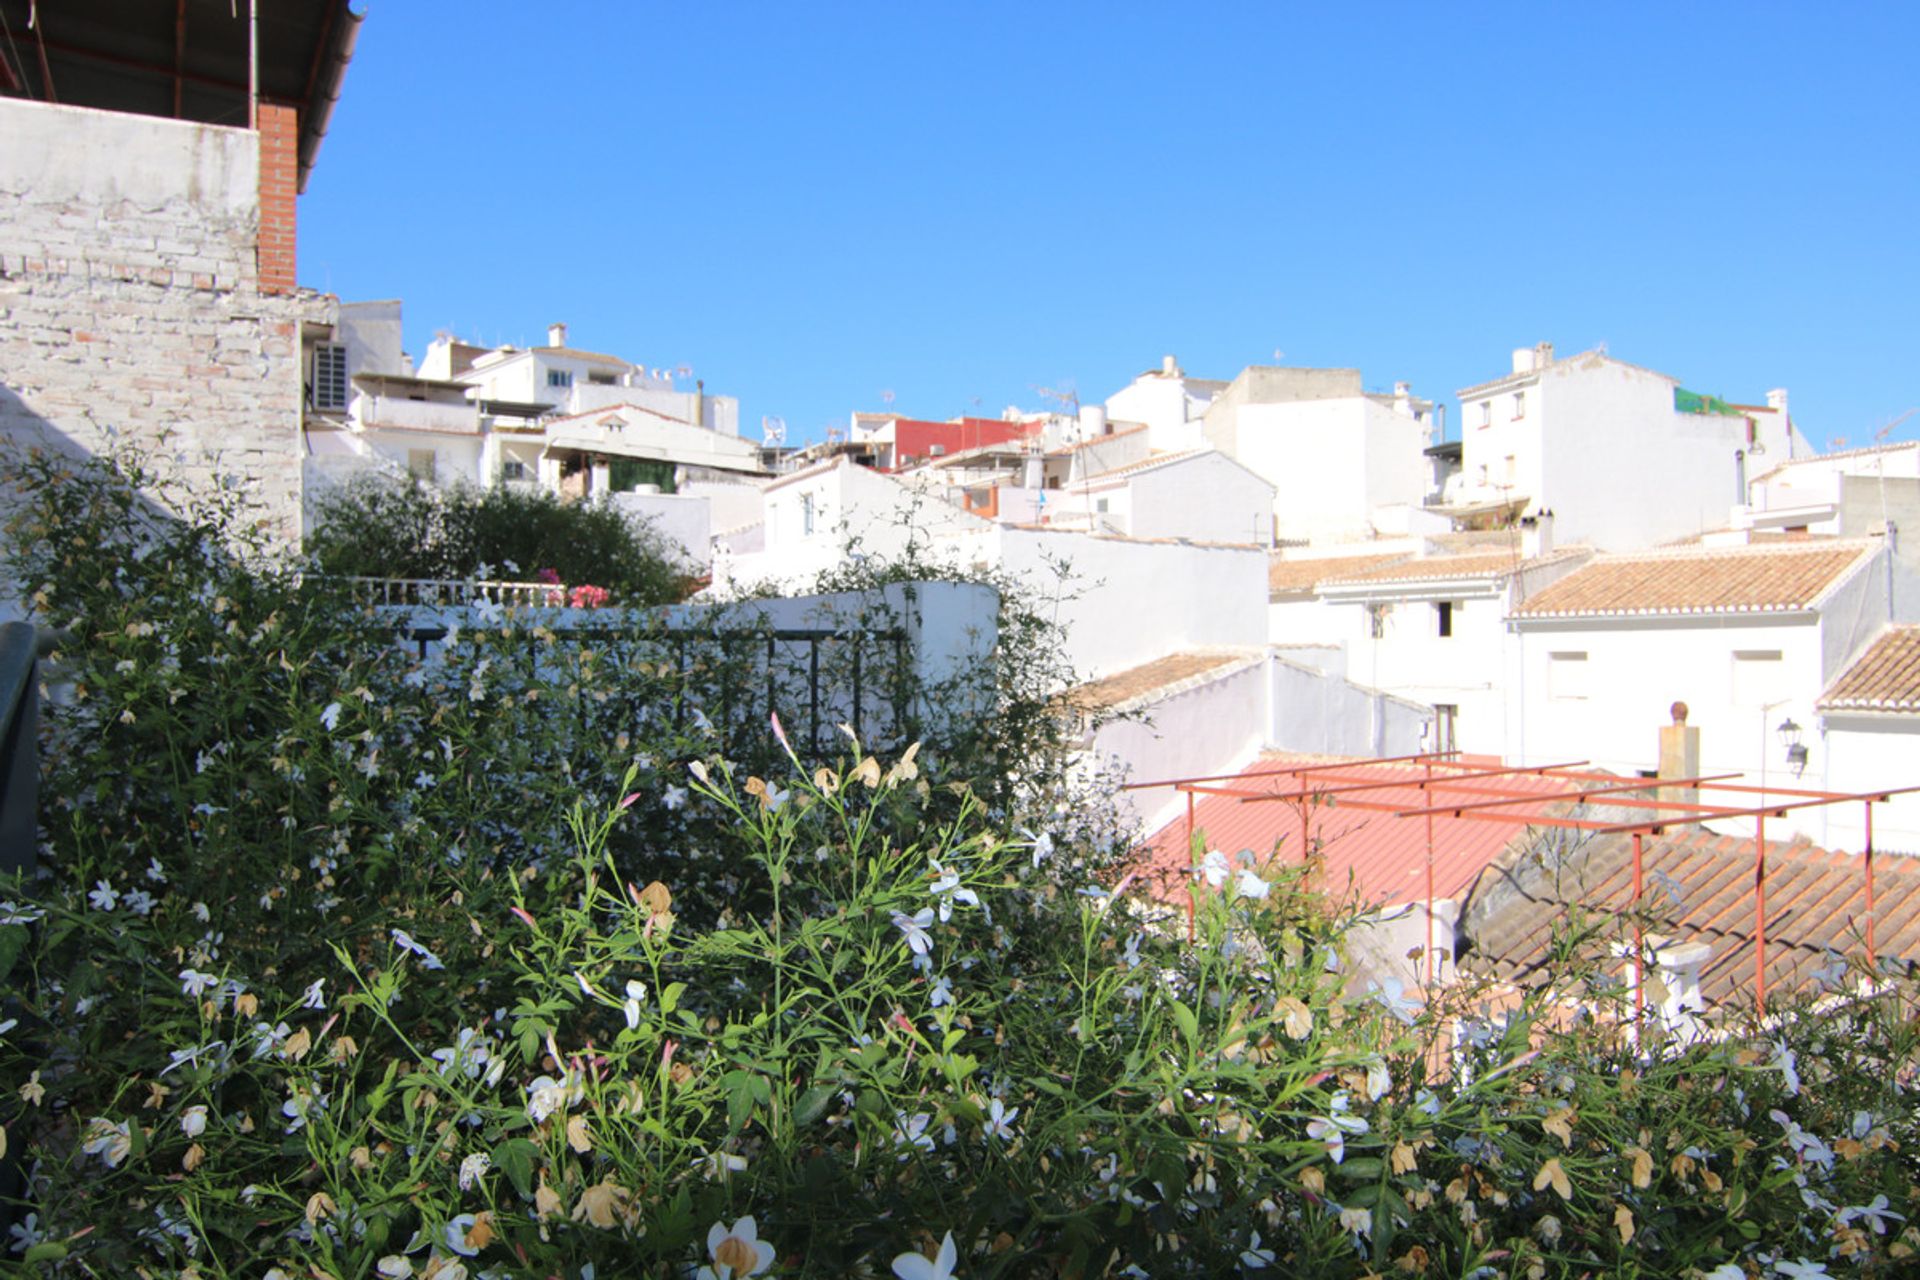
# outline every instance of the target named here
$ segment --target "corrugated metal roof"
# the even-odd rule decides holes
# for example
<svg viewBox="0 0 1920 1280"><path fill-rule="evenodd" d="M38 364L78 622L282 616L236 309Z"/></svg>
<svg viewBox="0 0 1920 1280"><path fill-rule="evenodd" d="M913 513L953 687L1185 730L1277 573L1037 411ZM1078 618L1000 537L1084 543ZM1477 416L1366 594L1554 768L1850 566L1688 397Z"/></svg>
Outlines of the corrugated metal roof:
<svg viewBox="0 0 1920 1280"><path fill-rule="evenodd" d="M1470 893L1462 915L1462 932L1470 950L1462 966L1524 985L1544 980L1547 957L1566 935L1570 907L1601 915L1619 915L1631 908L1632 836L1621 834L1568 838L1560 834L1522 843L1488 866ZM1697 829L1676 836L1643 838L1643 906L1666 943L1705 942L1713 951L1701 974L1701 995L1711 1005L1752 999L1756 952L1756 842ZM1767 842L1767 985L1770 998L1814 989L1816 971L1829 968L1836 954L1849 957L1864 954L1865 890L1864 857L1825 851L1804 843ZM1875 947L1880 957L1911 965L1920 962L1920 860L1885 854L1876 859Z"/></svg>
<svg viewBox="0 0 1920 1280"><path fill-rule="evenodd" d="M1390 905L1425 900L1429 826L1425 818L1398 818L1393 812L1358 808L1333 794L1306 806L1306 842L1321 861L1316 883L1329 892L1343 894L1350 888L1371 904ZM1421 789L1427 773L1420 765L1354 762L1332 772L1286 775L1274 771L1325 764L1326 760L1265 754L1234 779L1216 785L1272 795L1353 783L1396 783L1353 795L1352 800L1407 809L1428 807L1430 794L1445 799L1489 799L1503 792L1549 796L1567 791L1566 781L1529 775L1503 775L1495 781L1477 781L1457 768L1435 767L1433 793ZM1249 850L1258 864L1275 857L1283 863L1300 859L1302 814L1299 802L1198 796L1193 829L1205 832L1207 847L1232 854ZM1431 820L1435 897L1459 897L1524 826L1508 822L1437 815ZM1163 897L1180 894L1191 865L1184 816L1161 829L1142 847L1140 868ZM1549 801L1513 805L1509 812L1527 815L1543 812Z"/></svg>
<svg viewBox="0 0 1920 1280"><path fill-rule="evenodd" d="M1920 712L1920 625L1895 626L1882 634L1817 703L1821 709Z"/></svg>
<svg viewBox="0 0 1920 1280"><path fill-rule="evenodd" d="M1600 557L1526 598L1512 614L1519 618L1717 613L1785 612L1808 608L1837 583L1863 565L1876 548L1863 540L1809 545L1796 544L1684 550Z"/></svg>

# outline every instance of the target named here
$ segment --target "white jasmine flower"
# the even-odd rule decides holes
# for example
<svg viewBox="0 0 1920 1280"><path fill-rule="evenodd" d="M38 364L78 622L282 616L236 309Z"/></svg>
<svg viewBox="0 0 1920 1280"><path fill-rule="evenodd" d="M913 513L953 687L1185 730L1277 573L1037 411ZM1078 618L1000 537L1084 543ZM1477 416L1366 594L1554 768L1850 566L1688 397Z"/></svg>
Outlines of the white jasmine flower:
<svg viewBox="0 0 1920 1280"><path fill-rule="evenodd" d="M1249 868L1241 870L1236 881L1236 888L1240 896L1253 899L1263 899L1269 896L1271 885Z"/></svg>
<svg viewBox="0 0 1920 1280"><path fill-rule="evenodd" d="M490 1156L484 1152L476 1152L470 1154L463 1159L458 1172L458 1185L462 1191L471 1190L491 1166Z"/></svg>
<svg viewBox="0 0 1920 1280"><path fill-rule="evenodd" d="M695 1274L696 1280L736 1280L761 1274L773 1266L776 1251L773 1244L757 1239L757 1223L751 1215L739 1219L729 1228L719 1221L712 1224L707 1236L707 1246L713 1265L701 1267Z"/></svg>
<svg viewBox="0 0 1920 1280"><path fill-rule="evenodd" d="M444 1228L443 1237L447 1247L463 1257L472 1257L478 1255L479 1249L468 1242L469 1233L475 1228L477 1217L474 1213L463 1213L453 1217Z"/></svg>
<svg viewBox="0 0 1920 1280"><path fill-rule="evenodd" d="M935 913L932 908L923 908L910 917L900 912L891 913L892 923L901 930L911 951L920 956L929 954L932 941L926 930L934 921Z"/></svg>
<svg viewBox="0 0 1920 1280"><path fill-rule="evenodd" d="M106 879L97 880L94 889L89 892L88 897L95 909L105 912L114 911L119 899L119 894Z"/></svg>
<svg viewBox="0 0 1920 1280"><path fill-rule="evenodd" d="M1233 872L1227 855L1218 850L1209 850L1196 870L1196 874L1205 880L1209 887L1219 889Z"/></svg>
<svg viewBox="0 0 1920 1280"><path fill-rule="evenodd" d="M125 1159L131 1148L131 1131L128 1121L114 1122L101 1117L89 1121L83 1148L84 1155L97 1155L109 1167L115 1167Z"/></svg>
<svg viewBox="0 0 1920 1280"><path fill-rule="evenodd" d="M328 704L322 712L320 718L322 724L330 732L335 731L343 709L341 703L333 702Z"/></svg>
<svg viewBox="0 0 1920 1280"><path fill-rule="evenodd" d="M180 970L177 976L182 980L182 994L197 999L220 980L216 975L202 972L192 968Z"/></svg>
<svg viewBox="0 0 1920 1280"><path fill-rule="evenodd" d="M434 953L415 940L405 931L396 927L390 932L395 945L420 957L422 965L426 970L444 970L444 965Z"/></svg>
<svg viewBox="0 0 1920 1280"><path fill-rule="evenodd" d="M1241 1264L1250 1269L1262 1269L1273 1265L1276 1260L1275 1250L1263 1247L1261 1235L1256 1228L1252 1233L1248 1248L1240 1253Z"/></svg>
<svg viewBox="0 0 1920 1280"><path fill-rule="evenodd" d="M149 865L144 874L149 881L160 884L165 884L169 881L165 869L156 857L150 857Z"/></svg>
<svg viewBox="0 0 1920 1280"><path fill-rule="evenodd" d="M1797 1070L1797 1057L1783 1039L1776 1042L1775 1054L1768 1065L1782 1073L1786 1091L1789 1096L1797 1096L1800 1091L1801 1083Z"/></svg>
<svg viewBox="0 0 1920 1280"><path fill-rule="evenodd" d="M937 1008L953 1002L951 978L943 974L933 983L929 993L929 1000L931 1007Z"/></svg>
<svg viewBox="0 0 1920 1280"><path fill-rule="evenodd" d="M129 910L142 917L149 916L155 904L155 899L146 890L137 888L125 891L123 898Z"/></svg>
<svg viewBox="0 0 1920 1280"><path fill-rule="evenodd" d="M662 794L662 806L669 811L677 811L683 808L687 802L688 792L684 787L670 784Z"/></svg>
<svg viewBox="0 0 1920 1280"><path fill-rule="evenodd" d="M913 1148L928 1151L934 1150L935 1144L933 1137L925 1133L932 1118L929 1114L919 1113L909 1117L902 1111L896 1113L896 1124L894 1139L896 1145L910 1149L900 1157L905 1160Z"/></svg>
<svg viewBox="0 0 1920 1280"><path fill-rule="evenodd" d="M322 1010L326 1007L323 992L326 979L323 977L316 980L306 988L301 1007L312 1010Z"/></svg>
<svg viewBox="0 0 1920 1280"><path fill-rule="evenodd" d="M891 1268L900 1280L952 1280L958 1261L958 1252L950 1230L949 1230L944 1237L935 1259L931 1261L918 1252L903 1253L892 1259Z"/></svg>
<svg viewBox="0 0 1920 1280"><path fill-rule="evenodd" d="M1007 1109L1001 1098L993 1098L990 1103L985 1123L985 1137L1006 1140L1013 1138L1012 1121L1018 1116L1020 1108Z"/></svg>
<svg viewBox="0 0 1920 1280"><path fill-rule="evenodd" d="M647 990L645 984L635 980L628 980L625 985L626 998L623 1007L626 1022L629 1029L638 1029L641 1012L641 1001L645 998Z"/></svg>
<svg viewBox="0 0 1920 1280"><path fill-rule="evenodd" d="M209 1108L203 1104L196 1104L185 1109L180 1117L179 1123L184 1134L189 1137L197 1137L204 1133L207 1123Z"/></svg>

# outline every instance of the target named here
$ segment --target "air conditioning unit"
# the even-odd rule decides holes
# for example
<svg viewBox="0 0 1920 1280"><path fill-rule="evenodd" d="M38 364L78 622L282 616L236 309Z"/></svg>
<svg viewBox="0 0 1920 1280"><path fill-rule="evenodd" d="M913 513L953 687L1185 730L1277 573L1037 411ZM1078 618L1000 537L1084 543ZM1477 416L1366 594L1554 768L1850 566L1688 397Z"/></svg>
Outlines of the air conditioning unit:
<svg viewBox="0 0 1920 1280"><path fill-rule="evenodd" d="M930 446L930 456L935 457L940 457L945 455L947 451L944 445L938 444L934 444Z"/></svg>

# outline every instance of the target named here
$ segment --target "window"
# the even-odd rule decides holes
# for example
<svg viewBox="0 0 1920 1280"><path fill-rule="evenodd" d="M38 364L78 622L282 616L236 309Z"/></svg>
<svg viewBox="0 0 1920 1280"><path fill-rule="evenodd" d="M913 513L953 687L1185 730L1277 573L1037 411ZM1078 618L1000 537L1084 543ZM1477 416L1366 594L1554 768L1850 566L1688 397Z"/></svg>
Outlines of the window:
<svg viewBox="0 0 1920 1280"><path fill-rule="evenodd" d="M1377 640L1384 638L1385 624L1389 605L1376 603L1367 605L1368 622L1370 638Z"/></svg>
<svg viewBox="0 0 1920 1280"><path fill-rule="evenodd" d="M1479 402L1478 407L1478 427L1485 428L1491 426L1491 399Z"/></svg>
<svg viewBox="0 0 1920 1280"><path fill-rule="evenodd" d="M1589 654L1585 651L1556 651L1548 654L1547 690L1549 699L1555 701L1585 701L1589 696Z"/></svg>
<svg viewBox="0 0 1920 1280"><path fill-rule="evenodd" d="M313 350L313 363L310 387L310 402L312 407L319 410L344 410L347 406L348 394L346 348L341 344L317 344Z"/></svg>
<svg viewBox="0 0 1920 1280"><path fill-rule="evenodd" d="M546 384L549 388L570 388L573 384L573 375L571 371L556 369L547 369Z"/></svg>
<svg viewBox="0 0 1920 1280"><path fill-rule="evenodd" d="M437 455L433 449L408 449L408 471L415 478L430 483L435 481L437 469Z"/></svg>
<svg viewBox="0 0 1920 1280"><path fill-rule="evenodd" d="M1504 459L1504 471L1505 483L1510 486L1516 482L1517 476L1517 460L1516 455L1507 455Z"/></svg>
<svg viewBox="0 0 1920 1280"><path fill-rule="evenodd" d="M802 536L811 536L815 529L815 506L813 494L802 494L800 500L800 508L802 531Z"/></svg>
<svg viewBox="0 0 1920 1280"><path fill-rule="evenodd" d="M1433 748L1437 753L1450 754L1458 751L1457 738L1458 705L1454 704L1434 704Z"/></svg>
<svg viewBox="0 0 1920 1280"><path fill-rule="evenodd" d="M1096 512L1104 514L1109 512L1109 499L1103 497L1096 501Z"/></svg>
<svg viewBox="0 0 1920 1280"><path fill-rule="evenodd" d="M612 386L616 384L616 380L613 375L606 373L590 372L588 376L589 385L606 386Z"/></svg>
<svg viewBox="0 0 1920 1280"><path fill-rule="evenodd" d="M501 468L501 479L505 481L522 481L528 479L528 470L525 461L514 459L502 461Z"/></svg>
<svg viewBox="0 0 1920 1280"><path fill-rule="evenodd" d="M1525 393L1524 390L1513 393L1513 418L1517 420L1525 417Z"/></svg>
<svg viewBox="0 0 1920 1280"><path fill-rule="evenodd" d="M1449 601L1435 602L1436 634L1442 638L1450 638L1453 634L1454 612L1454 603Z"/></svg>

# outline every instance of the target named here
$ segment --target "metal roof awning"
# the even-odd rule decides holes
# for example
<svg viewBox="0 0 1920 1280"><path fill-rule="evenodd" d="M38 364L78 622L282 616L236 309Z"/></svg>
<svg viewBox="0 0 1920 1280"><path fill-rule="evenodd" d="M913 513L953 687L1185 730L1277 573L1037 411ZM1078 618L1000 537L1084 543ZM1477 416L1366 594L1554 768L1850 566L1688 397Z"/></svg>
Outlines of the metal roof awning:
<svg viewBox="0 0 1920 1280"><path fill-rule="evenodd" d="M295 108L299 113L298 186L304 192L337 100L363 17L345 0L51 0L0 0L0 17L11 40L0 47L0 92L39 101L251 128L249 86L256 57L260 100ZM251 24L257 13L257 39Z"/></svg>
<svg viewBox="0 0 1920 1280"><path fill-rule="evenodd" d="M695 458L657 446L602 439L591 439L576 437L559 437L548 442L547 453L569 451L742 472L761 475L762 470L757 461L732 458L717 454Z"/></svg>

